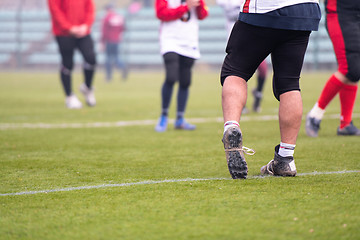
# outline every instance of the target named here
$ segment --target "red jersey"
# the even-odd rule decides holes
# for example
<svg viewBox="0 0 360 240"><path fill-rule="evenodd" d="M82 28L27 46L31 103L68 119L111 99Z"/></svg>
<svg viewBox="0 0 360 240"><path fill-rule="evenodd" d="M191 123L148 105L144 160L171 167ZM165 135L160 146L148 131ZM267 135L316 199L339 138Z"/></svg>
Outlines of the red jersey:
<svg viewBox="0 0 360 240"><path fill-rule="evenodd" d="M95 8L94 4L92 0L48 0L48 4L51 15L52 23L52 30L55 36L70 36L69 31L72 26L86 24L88 27L88 33L90 33L90 29L94 21L94 14Z"/></svg>
<svg viewBox="0 0 360 240"><path fill-rule="evenodd" d="M106 14L106 15L103 20L102 25L102 31L101 40L102 42L117 43L121 41L123 37L123 33L125 29L125 21L124 17L111 10Z"/></svg>
<svg viewBox="0 0 360 240"><path fill-rule="evenodd" d="M164 21L171 21L179 19L187 12L189 11L189 10L186 4L181 1L157 0L155 4L156 12L157 17L161 20ZM196 8L196 12L197 18L201 20L207 17L208 15L208 11L204 0L200 0L200 6Z"/></svg>

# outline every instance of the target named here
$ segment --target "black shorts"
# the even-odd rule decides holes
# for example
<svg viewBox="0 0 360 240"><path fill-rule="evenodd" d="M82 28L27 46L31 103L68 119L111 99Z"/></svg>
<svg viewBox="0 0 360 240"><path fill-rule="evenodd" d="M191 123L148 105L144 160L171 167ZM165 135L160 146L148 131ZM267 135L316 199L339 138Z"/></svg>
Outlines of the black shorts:
<svg viewBox="0 0 360 240"><path fill-rule="evenodd" d="M222 86L227 76L235 76L240 77L247 81L250 79L262 61L270 54L272 62L274 75L273 78L273 88L275 97L278 99L281 94L293 90L300 90L299 84L299 80L304 58L305 52L309 41L310 31L303 31L287 30L267 28L250 25L240 21L237 21L234 26L229 39L226 49L227 54L223 63L221 74L221 82Z"/></svg>

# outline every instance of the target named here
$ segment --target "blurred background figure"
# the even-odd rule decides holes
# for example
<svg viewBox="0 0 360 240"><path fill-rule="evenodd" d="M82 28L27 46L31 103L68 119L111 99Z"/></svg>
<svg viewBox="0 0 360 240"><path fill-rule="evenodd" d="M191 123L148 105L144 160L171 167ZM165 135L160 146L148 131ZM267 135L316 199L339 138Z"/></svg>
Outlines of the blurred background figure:
<svg viewBox="0 0 360 240"><path fill-rule="evenodd" d="M121 15L116 12L113 4L107 4L105 8L106 10L106 14L102 21L101 38L102 49L105 51L105 59L106 81L109 82L112 80L113 72L113 67L116 66L117 68L122 70L122 78L125 79L127 78L128 69L125 63L121 59L120 55L121 45L125 29L125 18Z"/></svg>
<svg viewBox="0 0 360 240"><path fill-rule="evenodd" d="M138 0L133 0L128 7L128 9L127 10L130 15L134 15L139 12L142 8L143 6L142 2L141 2Z"/></svg>
<svg viewBox="0 0 360 240"><path fill-rule="evenodd" d="M216 3L224 10L224 14L226 18L226 28L228 33L230 34L233 27L235 23L238 19L239 14L240 10L240 1L238 0L216 0Z"/></svg>
<svg viewBox="0 0 360 240"><path fill-rule="evenodd" d="M238 18L240 10L240 0L216 0L217 5L223 8L226 19L226 27L229 37L233 27ZM261 110L261 106L260 106L263 95L262 93L264 84L266 79L268 68L266 60L264 60L259 66L257 70L257 83L256 87L252 91L254 99L252 110L258 114ZM246 106L243 109L243 113L249 112Z"/></svg>
<svg viewBox="0 0 360 240"><path fill-rule="evenodd" d="M151 0L143 0L144 6L144 7L148 7L146 8L151 7L152 7L153 1Z"/></svg>
<svg viewBox="0 0 360 240"><path fill-rule="evenodd" d="M84 83L80 86L80 90L84 95L86 102L89 106L95 106L96 102L94 95L92 86L96 63L96 57L94 49L94 43L90 34L92 25L94 21L94 15L95 8L92 0L63 1L61 0L48 0L48 4L50 11L52 22L52 30L57 42L62 62L60 73L61 80L66 97L65 104L70 109L78 109L82 107L82 104L73 92L72 89L72 72L74 65L74 55L75 49L78 49L83 57L84 61L83 67L84 79Z"/></svg>
<svg viewBox="0 0 360 240"><path fill-rule="evenodd" d="M168 111L173 91L174 83L179 82L177 101L177 114L175 124L175 129L194 130L196 127L185 121L184 116L188 98L191 82L192 68L196 59L200 58L198 30L199 32L199 21L208 16L208 10L204 0L156 0L155 8L157 17L161 20L160 31L160 50L164 61L166 76L161 90L162 104L162 110L160 118L155 128L156 132L162 132L166 131L168 122Z"/></svg>
<svg viewBox="0 0 360 240"><path fill-rule="evenodd" d="M337 135L346 136L360 136L360 129L354 126L352 119L353 110L358 89L358 83L360 79L360 2L352 0L325 0L326 24L327 30L333 45L338 65L337 71L330 76L323 89L318 100L311 110L307 115L306 122L306 132L309 137L317 137L320 129L320 124L326 109L326 107L339 92L341 114L340 121L340 125L337 129Z"/></svg>

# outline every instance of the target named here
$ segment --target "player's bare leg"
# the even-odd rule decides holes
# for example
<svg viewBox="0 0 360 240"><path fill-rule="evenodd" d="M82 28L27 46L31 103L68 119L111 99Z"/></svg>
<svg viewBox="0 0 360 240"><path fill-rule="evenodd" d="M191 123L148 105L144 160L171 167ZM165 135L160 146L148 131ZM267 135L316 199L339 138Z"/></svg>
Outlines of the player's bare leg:
<svg viewBox="0 0 360 240"><path fill-rule="evenodd" d="M296 140L300 129L303 109L302 104L302 100L301 95L299 91L291 91L280 95L279 116L279 121L281 141L282 142L296 145Z"/></svg>
<svg viewBox="0 0 360 240"><path fill-rule="evenodd" d="M287 145L291 145L295 146L299 130L300 130L302 115L303 108L301 95L299 91L291 91L280 95L279 116L279 123L280 129L281 143L286 143ZM274 159L272 160L266 165L261 168L261 173L279 176L295 176L297 172L293 156L281 156L279 153L280 144L275 147Z"/></svg>
<svg viewBox="0 0 360 240"><path fill-rule="evenodd" d="M231 121L235 121L239 122L240 120L242 110L246 103L247 97L247 84L245 80L239 77L233 76L228 76L224 82L222 90L222 105L224 122Z"/></svg>
<svg viewBox="0 0 360 240"><path fill-rule="evenodd" d="M224 122L224 132L222 141L223 141L229 171L233 179L246 178L248 170L246 161L245 161L243 148L242 143L242 134L239 125L239 121L241 116L242 110L246 103L247 93L247 84L245 80L241 78L233 76L228 76L224 82L222 92L222 103Z"/></svg>

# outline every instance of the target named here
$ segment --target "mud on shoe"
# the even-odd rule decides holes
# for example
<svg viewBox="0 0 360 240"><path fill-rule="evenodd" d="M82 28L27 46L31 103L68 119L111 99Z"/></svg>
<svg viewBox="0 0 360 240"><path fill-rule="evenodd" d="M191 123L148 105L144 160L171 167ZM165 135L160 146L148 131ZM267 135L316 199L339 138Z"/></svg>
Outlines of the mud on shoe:
<svg viewBox="0 0 360 240"><path fill-rule="evenodd" d="M239 127L231 127L225 131L222 140L224 146L228 167L230 174L233 179L246 179L248 171L247 164L245 160L244 153L251 155L255 153L252 149L247 148L242 146L242 135L241 131Z"/></svg>
<svg viewBox="0 0 360 240"><path fill-rule="evenodd" d="M278 144L275 148L275 150L274 159L270 161L267 165L263 166L260 171L262 175L266 175L266 174L275 176L292 177L296 176L297 171L296 170L295 162L293 157L283 157L278 154L279 145Z"/></svg>

